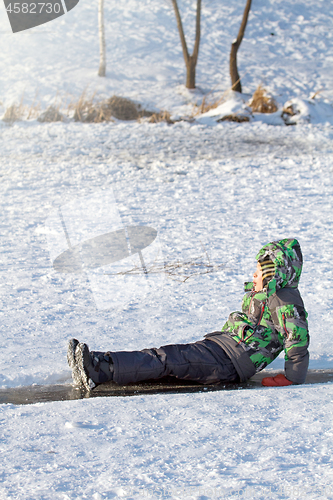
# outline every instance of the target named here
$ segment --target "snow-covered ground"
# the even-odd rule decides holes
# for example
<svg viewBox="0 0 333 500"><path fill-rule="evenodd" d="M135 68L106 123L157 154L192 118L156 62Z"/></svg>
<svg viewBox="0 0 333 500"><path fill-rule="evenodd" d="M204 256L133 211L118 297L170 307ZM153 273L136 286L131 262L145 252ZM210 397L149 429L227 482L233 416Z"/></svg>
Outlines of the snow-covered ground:
<svg viewBox="0 0 333 500"><path fill-rule="evenodd" d="M260 500L293 498L322 500L333 497L332 476L332 387L323 385L249 391L224 392L189 395L165 395L108 399L104 398L58 403L51 403L20 407L4 406L1 413L2 434L1 445L1 465L3 469L0 493L2 499L90 499L97 500L125 498L138 500L147 499L256 499Z"/></svg>
<svg viewBox="0 0 333 500"><path fill-rule="evenodd" d="M66 363L67 340L75 336L96 350L137 349L173 342L189 342L201 339L204 334L221 328L229 313L240 308L243 282L253 275L256 253L266 242L283 237L298 237L305 257L300 289L309 314L311 368L332 368L333 273L331 264L333 245L333 131L327 111L332 99L332 20L326 2L255 1L239 56L244 92L250 95L262 81L282 106L289 99L307 100L311 92L323 89L314 121L292 127L267 125L261 120L250 123L180 122L174 125L122 122L98 124L66 123L41 124L33 120L0 125L0 247L1 346L0 383L2 387L70 382L70 372ZM323 385L200 394L146 396L47 403L21 407L3 405L0 409L1 499L54 500L133 498L207 499L214 498L333 498L332 469L332 385ZM192 93L184 90L184 65L170 2L128 0L106 5L108 61L107 79L98 78L97 4L82 0L76 8L58 20L24 33L11 34L3 5L0 14L3 49L0 64L0 84L3 109L22 98L31 105L37 90L44 109L58 93L65 99L67 93L77 99L86 86L103 97L118 94L135 99L150 108L167 109L177 115L187 114L205 92L228 89L228 48L238 29L244 1L203 3L202 40L197 76L198 90ZM221 266L213 273L192 276L184 282L158 276L151 289L112 305L113 295L102 289L110 304L108 308L99 307L92 274L59 274L51 266L57 251L65 251L63 225L54 223L62 212L70 239L88 239L91 219L101 226L106 224L102 204L108 198L123 226L150 226L157 231L164 262L203 260ZM187 34L193 40L193 2L180 2ZM283 356L273 363L272 369L283 369ZM128 290L128 282L120 282L119 290Z"/></svg>

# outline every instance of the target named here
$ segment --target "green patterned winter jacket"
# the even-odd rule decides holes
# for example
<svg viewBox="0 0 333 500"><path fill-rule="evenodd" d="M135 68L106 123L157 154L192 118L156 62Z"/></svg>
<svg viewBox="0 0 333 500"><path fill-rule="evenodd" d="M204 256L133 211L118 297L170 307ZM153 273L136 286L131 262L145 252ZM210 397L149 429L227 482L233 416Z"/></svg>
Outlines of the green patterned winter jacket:
<svg viewBox="0 0 333 500"><path fill-rule="evenodd" d="M302 267L302 255L299 243L296 239L285 239L267 244L261 249L256 258L259 262L268 257L272 260L275 266L275 274L265 289L255 293L253 283L245 283L246 294L243 299L242 310L231 313L221 332L215 332L206 336L220 345L228 354L235 366L241 381L246 380L269 364L284 350L285 356L285 376L294 383L304 383L308 367L309 357L308 351L309 339L307 316L298 288Z"/></svg>

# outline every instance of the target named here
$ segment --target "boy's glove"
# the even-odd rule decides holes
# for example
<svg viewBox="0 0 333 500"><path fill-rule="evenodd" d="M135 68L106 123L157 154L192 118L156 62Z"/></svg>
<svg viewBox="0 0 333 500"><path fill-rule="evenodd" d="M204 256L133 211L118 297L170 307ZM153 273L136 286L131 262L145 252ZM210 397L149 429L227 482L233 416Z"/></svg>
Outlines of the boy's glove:
<svg viewBox="0 0 333 500"><path fill-rule="evenodd" d="M271 387L278 386L287 386L292 385L292 382L287 379L284 374L279 374L274 377L266 377L262 379L262 385L265 386Z"/></svg>

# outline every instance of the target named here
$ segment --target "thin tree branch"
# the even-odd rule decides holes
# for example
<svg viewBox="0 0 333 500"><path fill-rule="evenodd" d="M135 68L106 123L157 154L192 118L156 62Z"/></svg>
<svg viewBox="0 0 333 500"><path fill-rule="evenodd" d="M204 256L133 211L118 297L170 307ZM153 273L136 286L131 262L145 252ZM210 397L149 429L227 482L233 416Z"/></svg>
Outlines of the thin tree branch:
<svg viewBox="0 0 333 500"><path fill-rule="evenodd" d="M197 0L196 22L196 35L194 47L192 57L195 61L196 62L198 57L199 51L200 37L201 31L200 31L201 11L201 0Z"/></svg>
<svg viewBox="0 0 333 500"><path fill-rule="evenodd" d="M247 0L243 15L242 22L238 34L237 38L232 42L230 54L230 74L232 86L232 90L236 91L241 93L242 91L241 83L237 67L237 53L240 45L244 36L245 31L251 6L252 0Z"/></svg>
<svg viewBox="0 0 333 500"><path fill-rule="evenodd" d="M190 57L188 51L185 37L181 19L178 7L177 0L172 0L172 3L174 7L177 23L179 33L181 41L183 52L184 58L187 65Z"/></svg>
<svg viewBox="0 0 333 500"><path fill-rule="evenodd" d="M247 0L247 2L244 10L242 22L239 31L237 38L233 43L234 46L235 44L238 50L244 36L245 31L248 19L248 17L251 7L252 0Z"/></svg>
<svg viewBox="0 0 333 500"><path fill-rule="evenodd" d="M106 71L106 67L105 44L104 21L104 0L99 0L98 7L98 18L99 32L100 54L100 61L99 65L98 76L105 77Z"/></svg>

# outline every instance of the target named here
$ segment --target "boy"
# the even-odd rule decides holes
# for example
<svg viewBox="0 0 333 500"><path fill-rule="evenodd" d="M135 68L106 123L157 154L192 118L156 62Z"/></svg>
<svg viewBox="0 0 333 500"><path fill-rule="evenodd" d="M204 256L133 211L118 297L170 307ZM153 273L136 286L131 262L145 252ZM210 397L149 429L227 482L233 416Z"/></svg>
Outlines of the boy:
<svg viewBox="0 0 333 500"><path fill-rule="evenodd" d="M263 369L277 357L284 348L285 354L285 374L264 378L261 383L266 386L284 386L304 383L307 371L309 359L308 347L309 343L307 316L298 288L302 267L302 255L299 243L296 239L285 239L266 244L256 256L257 266L252 282L245 283L246 294L243 299L242 310L231 313L221 332L214 332L205 336L204 340L189 344L166 345L162 347L129 352L90 352L87 345L79 343L76 339L70 339L67 356L68 362L73 372L74 383L83 386L89 390L102 383L112 380L118 384L133 383L150 379L157 379L169 375L180 379L196 381L201 383L232 382L244 382Z"/></svg>

